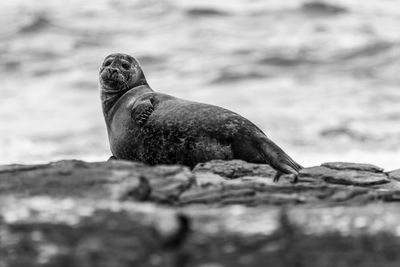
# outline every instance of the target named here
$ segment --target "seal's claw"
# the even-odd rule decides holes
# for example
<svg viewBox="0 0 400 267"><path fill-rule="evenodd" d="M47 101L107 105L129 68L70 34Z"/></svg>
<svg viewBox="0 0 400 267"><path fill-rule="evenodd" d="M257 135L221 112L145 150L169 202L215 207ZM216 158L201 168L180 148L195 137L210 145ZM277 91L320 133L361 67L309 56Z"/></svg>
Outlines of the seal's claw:
<svg viewBox="0 0 400 267"><path fill-rule="evenodd" d="M296 174L292 174L290 175L291 179L291 183L293 184L298 183L298 176L300 175Z"/></svg>
<svg viewBox="0 0 400 267"><path fill-rule="evenodd" d="M147 119L148 118L144 118L142 117L137 120L137 123L139 126L143 126Z"/></svg>
<svg viewBox="0 0 400 267"><path fill-rule="evenodd" d="M280 178L283 174L282 172L278 171L277 172L274 177L273 180L273 182L278 182Z"/></svg>

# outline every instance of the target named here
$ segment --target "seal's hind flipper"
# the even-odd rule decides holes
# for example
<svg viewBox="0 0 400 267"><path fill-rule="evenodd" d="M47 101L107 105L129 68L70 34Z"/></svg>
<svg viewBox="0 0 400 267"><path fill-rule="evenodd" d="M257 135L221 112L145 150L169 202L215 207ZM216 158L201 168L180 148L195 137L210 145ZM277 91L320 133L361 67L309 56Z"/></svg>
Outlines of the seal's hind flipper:
<svg viewBox="0 0 400 267"><path fill-rule="evenodd" d="M303 167L297 163L278 146L266 137L263 142L261 147L262 151L262 154L267 162L269 164L278 171L277 175L274 177L274 181L278 181L282 173L283 174L290 174L295 175L295 181L297 180L296 178L299 172Z"/></svg>
<svg viewBox="0 0 400 267"><path fill-rule="evenodd" d="M135 104L133 109L131 115L133 119L140 127L144 125L147 121L149 116L151 115L154 110L154 108L151 102L151 100L147 99L146 99L137 104Z"/></svg>

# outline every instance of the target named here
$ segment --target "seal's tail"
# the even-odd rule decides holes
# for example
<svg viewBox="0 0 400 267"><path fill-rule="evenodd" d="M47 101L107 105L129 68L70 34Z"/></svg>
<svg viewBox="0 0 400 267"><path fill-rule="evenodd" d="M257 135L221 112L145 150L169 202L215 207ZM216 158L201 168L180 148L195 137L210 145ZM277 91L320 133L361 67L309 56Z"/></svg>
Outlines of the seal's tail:
<svg viewBox="0 0 400 267"><path fill-rule="evenodd" d="M273 142L267 138L265 138L262 144L262 153L264 157L268 164L269 164L279 172L277 173L292 174L297 176L299 172L303 167L297 163L278 146Z"/></svg>

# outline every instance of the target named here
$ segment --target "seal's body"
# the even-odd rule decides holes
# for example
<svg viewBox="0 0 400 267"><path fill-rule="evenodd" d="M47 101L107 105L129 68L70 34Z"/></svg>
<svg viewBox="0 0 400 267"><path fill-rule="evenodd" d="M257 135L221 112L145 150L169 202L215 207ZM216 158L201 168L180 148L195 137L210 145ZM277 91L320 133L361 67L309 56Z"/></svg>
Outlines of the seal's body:
<svg viewBox="0 0 400 267"><path fill-rule="evenodd" d="M122 54L112 54L106 58L100 71L100 80L104 115L107 126L111 150L115 158L145 162L149 164L181 164L193 167L198 163L216 159L228 160L233 159L240 159L255 163L268 163L280 173L297 174L302 167L291 159L286 153L275 144L256 126L248 120L233 112L216 106L184 100L165 94L154 92L148 85L136 60L128 55Z"/></svg>

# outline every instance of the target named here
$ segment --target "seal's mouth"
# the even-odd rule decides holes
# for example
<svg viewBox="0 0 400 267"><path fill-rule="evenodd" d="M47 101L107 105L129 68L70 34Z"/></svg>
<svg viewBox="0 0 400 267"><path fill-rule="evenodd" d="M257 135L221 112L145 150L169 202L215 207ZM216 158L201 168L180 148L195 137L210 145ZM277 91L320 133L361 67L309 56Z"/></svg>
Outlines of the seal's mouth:
<svg viewBox="0 0 400 267"><path fill-rule="evenodd" d="M106 78L104 79L100 79L100 81L101 85L102 85L108 89L118 89L123 86L123 82L117 79L112 79Z"/></svg>
<svg viewBox="0 0 400 267"><path fill-rule="evenodd" d="M120 83L122 82L117 79L107 78L104 79L102 79L102 80L104 84L114 86L119 84Z"/></svg>
<svg viewBox="0 0 400 267"><path fill-rule="evenodd" d="M123 88L126 84L125 77L118 71L111 69L105 69L101 72L100 77L100 83L108 89L112 89L117 90Z"/></svg>

